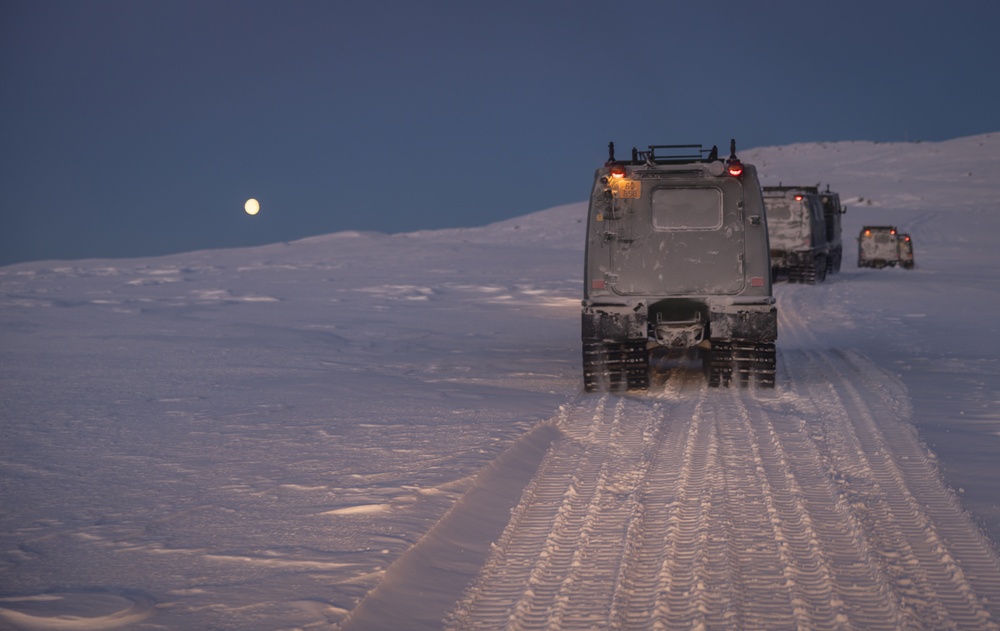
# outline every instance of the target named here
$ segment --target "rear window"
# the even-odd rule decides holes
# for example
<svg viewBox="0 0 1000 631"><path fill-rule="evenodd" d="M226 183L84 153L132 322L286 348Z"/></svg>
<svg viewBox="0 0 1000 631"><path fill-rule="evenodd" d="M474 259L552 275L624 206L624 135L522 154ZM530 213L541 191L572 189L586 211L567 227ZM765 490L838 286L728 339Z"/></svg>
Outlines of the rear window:
<svg viewBox="0 0 1000 631"><path fill-rule="evenodd" d="M766 205L766 214L769 220L771 219L782 220L791 220L792 216L789 203L784 201L771 201L769 200Z"/></svg>
<svg viewBox="0 0 1000 631"><path fill-rule="evenodd" d="M715 188L660 188L653 191L651 197L652 222L655 229L665 231L706 230L714 230L722 227L723 219L723 201L722 190Z"/></svg>

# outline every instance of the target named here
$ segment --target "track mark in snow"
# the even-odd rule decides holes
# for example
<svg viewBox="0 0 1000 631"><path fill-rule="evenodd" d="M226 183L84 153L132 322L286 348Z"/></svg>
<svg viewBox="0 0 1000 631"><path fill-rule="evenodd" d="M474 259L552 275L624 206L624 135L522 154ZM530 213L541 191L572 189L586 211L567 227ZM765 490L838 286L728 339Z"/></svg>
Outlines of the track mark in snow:
<svg viewBox="0 0 1000 631"><path fill-rule="evenodd" d="M854 504L855 511L869 524L867 530L880 561L902 603L907 625L930 628L1000 628L1000 561L984 537L962 511L957 498L941 484L940 475L919 442L914 428L899 419L910 411L904 388L894 377L876 367L858 353L835 352L808 356L826 378L840 386L839 398L856 440L854 458L867 466L859 472L864 485ZM862 392L858 385L869 384L871 391Z"/></svg>
<svg viewBox="0 0 1000 631"><path fill-rule="evenodd" d="M783 353L782 362L791 378L774 392L706 388L701 377L679 373L645 397L586 397L563 408L558 424L563 434L550 448L478 577L445 619L448 629L796 629L999 628L1000 576L998 557L944 485L908 421L910 403L903 385L859 354L804 349Z"/></svg>
<svg viewBox="0 0 1000 631"><path fill-rule="evenodd" d="M379 585L367 595L337 627L344 630L389 629L439 629L446 612L476 575L489 555L492 543L499 537L512 509L559 432L552 423L543 423L529 432L478 474L473 485L442 519L387 569Z"/></svg>

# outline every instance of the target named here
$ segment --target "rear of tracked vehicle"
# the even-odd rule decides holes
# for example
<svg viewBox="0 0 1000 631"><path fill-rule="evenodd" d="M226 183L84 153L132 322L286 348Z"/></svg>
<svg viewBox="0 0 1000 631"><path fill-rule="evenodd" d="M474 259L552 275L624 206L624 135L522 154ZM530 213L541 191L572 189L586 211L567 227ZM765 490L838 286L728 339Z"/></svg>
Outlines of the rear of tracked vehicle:
<svg viewBox="0 0 1000 631"><path fill-rule="evenodd" d="M699 354L710 386L753 383L763 387L774 387L777 316L771 289L769 245L762 195L754 166L741 164L732 145L729 159L719 160L717 149L703 150L700 145L654 145L646 151L632 150L631 160L616 160L612 143L608 162L595 173L588 218L582 327L584 385L587 391L649 388L650 351L661 349L677 354Z"/></svg>
<svg viewBox="0 0 1000 631"><path fill-rule="evenodd" d="M762 188L768 223L772 281L785 274L790 283L799 282L813 284L825 281L828 270L831 248L827 236L827 224L823 206L816 186L772 186Z"/></svg>
<svg viewBox="0 0 1000 631"><path fill-rule="evenodd" d="M858 268L869 267L879 269L888 266L896 266L899 261L899 237L897 228L893 226L873 226L867 225L862 228L858 238L859 249L858 254Z"/></svg>

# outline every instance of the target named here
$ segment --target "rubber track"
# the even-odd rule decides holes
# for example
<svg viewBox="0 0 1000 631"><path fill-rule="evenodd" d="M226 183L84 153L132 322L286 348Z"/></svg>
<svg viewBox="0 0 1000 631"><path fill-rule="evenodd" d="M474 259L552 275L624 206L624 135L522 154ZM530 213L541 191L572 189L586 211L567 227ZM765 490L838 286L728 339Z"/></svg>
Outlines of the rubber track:
<svg viewBox="0 0 1000 631"><path fill-rule="evenodd" d="M758 343L746 340L723 341L713 340L708 363L708 380L711 387L728 386L735 380L740 386L745 387L751 383L764 388L773 388L775 383L776 352L774 343Z"/></svg>
<svg viewBox="0 0 1000 631"><path fill-rule="evenodd" d="M585 389L589 392L600 390L612 391L629 390L643 390L649 387L649 364L646 340L630 340L626 342L611 342L583 340L583 368Z"/></svg>

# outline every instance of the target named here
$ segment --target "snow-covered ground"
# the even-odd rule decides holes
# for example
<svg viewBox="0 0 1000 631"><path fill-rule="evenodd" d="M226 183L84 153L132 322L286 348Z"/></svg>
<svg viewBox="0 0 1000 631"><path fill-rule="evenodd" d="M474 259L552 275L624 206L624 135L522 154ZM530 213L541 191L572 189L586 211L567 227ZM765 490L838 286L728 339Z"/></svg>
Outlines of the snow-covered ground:
<svg viewBox="0 0 1000 631"><path fill-rule="evenodd" d="M541 510L521 498L543 458L564 449L580 410L616 409L615 398L581 393L579 323L585 203L575 203L481 228L399 234L341 233L256 248L206 251L148 259L35 262L0 269L0 629L247 629L364 628L394 615L463 625L498 562L490 550L506 549L510 512ZM905 459L890 440L898 426L913 427L926 448L930 484L942 479L985 536L992 564L1000 536L1000 232L1000 133L936 143L824 143L742 151L741 159L757 164L764 184L830 184L847 201L845 269L820 286L776 285L780 314L778 384L773 396L706 390L692 374L657 385L646 395L622 397L669 454L673 433L709 408L746 415L751 434L758 414L788 451L784 424L851 420L851 409L885 423L870 449ZM855 238L863 224L894 224L914 237L916 270L855 268ZM818 438L809 447L773 455L797 490L807 488L796 463L829 465ZM897 621L948 621L949 608L924 618L903 600L890 607ZM868 534L859 554L875 543L878 520L856 507L850 522ZM972 601L968 608L985 629L997 626L1000 611ZM904 583L908 566L873 563L871 572ZM657 453L636 448L645 471L656 475ZM619 493L619 488L597 473L595 493ZM557 618L563 628L575 628L564 605ZM424 554L448 561L432 572ZM931 525L950 502L928 511ZM924 488L908 477L907 494ZM779 536L797 536L778 523Z"/></svg>

